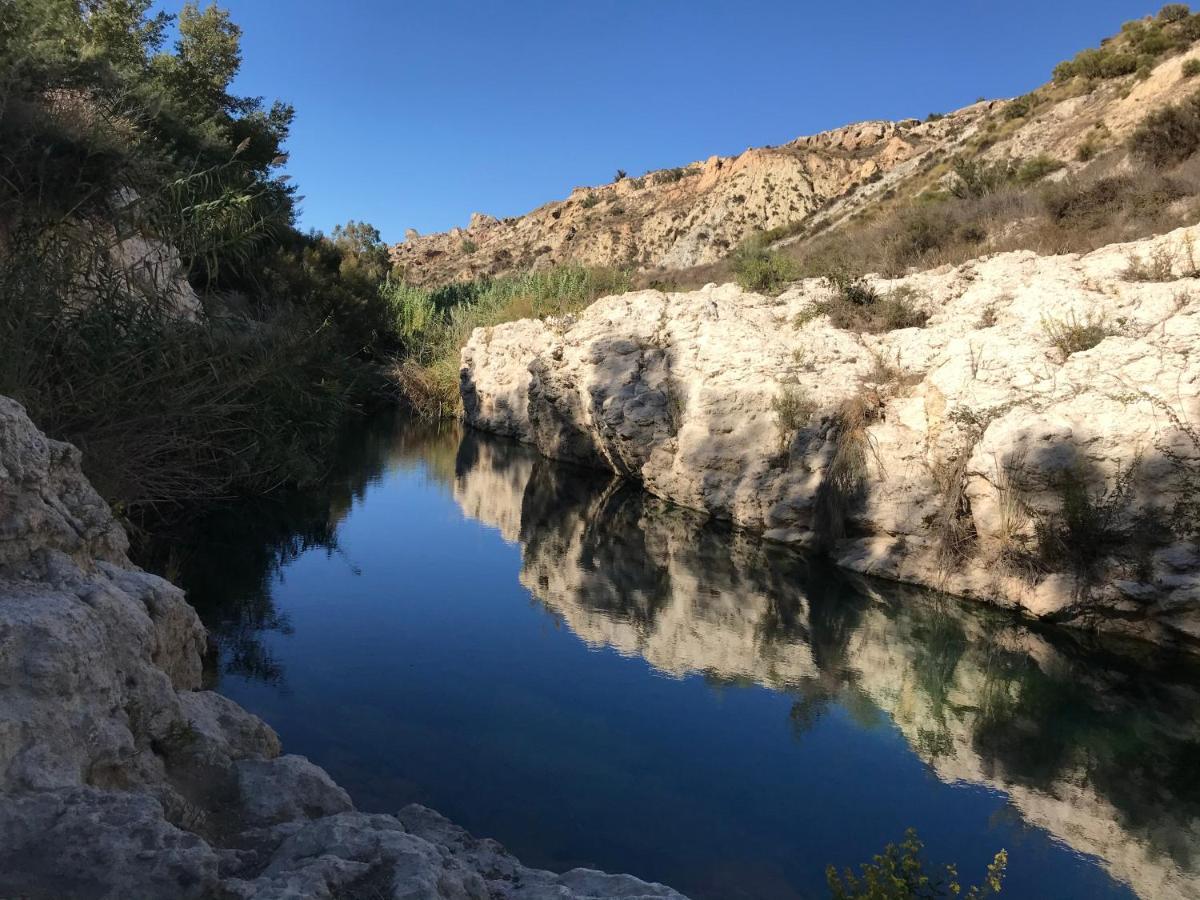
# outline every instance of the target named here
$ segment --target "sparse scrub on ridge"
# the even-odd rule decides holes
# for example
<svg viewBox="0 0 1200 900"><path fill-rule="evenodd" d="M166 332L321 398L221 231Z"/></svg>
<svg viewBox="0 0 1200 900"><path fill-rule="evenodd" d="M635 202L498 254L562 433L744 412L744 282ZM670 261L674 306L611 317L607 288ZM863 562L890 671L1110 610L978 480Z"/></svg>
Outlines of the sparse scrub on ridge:
<svg viewBox="0 0 1200 900"><path fill-rule="evenodd" d="M1200 59L1193 58L1187 60L1182 64L1181 71L1182 77L1190 79L1200 74Z"/></svg>
<svg viewBox="0 0 1200 900"><path fill-rule="evenodd" d="M1136 73L1142 78L1164 57L1181 51L1200 36L1200 16L1192 15L1188 6L1181 4L1167 4L1153 20L1134 20L1125 23L1117 36L1107 40L1098 48L1089 48L1081 51L1072 58L1057 65L1052 72L1054 82L1063 83L1079 78L1091 83L1120 77Z"/></svg>
<svg viewBox="0 0 1200 900"><path fill-rule="evenodd" d="M1104 317L1089 314L1081 321L1073 312L1064 318L1043 317L1041 324L1043 332L1051 344L1058 352L1061 361L1065 362L1072 354L1092 349L1107 337L1119 333Z"/></svg>
<svg viewBox="0 0 1200 900"><path fill-rule="evenodd" d="M421 415L432 417L454 416L459 408L459 353L474 329L524 318L541 318L578 312L599 297L628 290L628 275L618 270L566 265L552 269L453 284L431 289L414 287L398 280L388 281L381 290L392 315L393 328L401 336L402 348L389 373L399 396Z"/></svg>

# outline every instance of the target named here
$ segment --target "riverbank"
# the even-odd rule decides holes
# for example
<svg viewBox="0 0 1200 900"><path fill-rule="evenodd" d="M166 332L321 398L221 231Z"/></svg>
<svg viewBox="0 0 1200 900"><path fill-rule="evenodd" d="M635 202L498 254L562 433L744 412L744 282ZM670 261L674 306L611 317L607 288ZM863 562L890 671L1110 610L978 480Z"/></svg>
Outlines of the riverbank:
<svg viewBox="0 0 1200 900"><path fill-rule="evenodd" d="M468 424L530 443L546 456L604 468L638 481L652 494L797 546L821 549L846 568L1013 609L1038 619L1195 649L1200 647L1200 554L1194 541L1200 449L1195 423L1200 404L1200 363L1191 352L1200 333L1200 304L1189 228L1156 238L1102 249L1084 256L1008 253L891 280L802 280L775 298L715 284L691 293L638 292L602 299L577 316L476 329L462 354L462 391Z"/></svg>
<svg viewBox="0 0 1200 900"><path fill-rule="evenodd" d="M357 812L345 791L306 758L285 754L269 726L231 701L200 686L205 631L179 588L128 563L126 535L80 471L80 454L71 445L47 439L14 402L0 397L0 797L0 892L35 898L152 896L165 898L254 897L605 897L682 898L670 888L580 868L561 875L524 867L494 841L476 839L427 808L410 804L394 816Z"/></svg>

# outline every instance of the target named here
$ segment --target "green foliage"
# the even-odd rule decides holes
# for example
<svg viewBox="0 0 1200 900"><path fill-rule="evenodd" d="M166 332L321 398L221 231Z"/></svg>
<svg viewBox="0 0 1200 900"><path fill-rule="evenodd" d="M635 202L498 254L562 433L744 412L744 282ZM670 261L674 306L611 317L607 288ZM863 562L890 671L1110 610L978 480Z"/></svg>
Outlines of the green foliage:
<svg viewBox="0 0 1200 900"><path fill-rule="evenodd" d="M874 856L872 862L861 864L859 875L847 868L841 875L832 864L825 871L833 900L908 900L962 897L966 900L980 900L1000 893L1008 860L1007 851L999 851L988 866L985 880L981 885L968 887L964 893L956 867L952 864L936 869L922 855L924 845L911 827L900 844L888 844L882 853Z"/></svg>
<svg viewBox="0 0 1200 900"><path fill-rule="evenodd" d="M386 250L372 227L352 222L328 238L293 229L294 189L280 173L292 108L230 93L242 59L239 29L221 7L185 4L178 18L178 39L169 52L162 49L170 17L146 0L6 0L0 22L0 231L5 245L0 275L0 392L16 397L44 429L83 448L85 469L107 498L130 512L320 477L322 452L345 412L362 397L372 363L392 341L387 305L376 288L389 269ZM203 306L199 314L180 314L194 287Z"/></svg>
<svg viewBox="0 0 1200 900"><path fill-rule="evenodd" d="M1033 111L1037 104L1037 99L1036 94L1030 93L1015 98L1006 105L1003 112L1004 118L1010 120L1026 117Z"/></svg>
<svg viewBox="0 0 1200 900"><path fill-rule="evenodd" d="M621 181L626 179L627 175L626 171L621 169L617 169L613 181L616 182Z"/></svg>
<svg viewBox="0 0 1200 900"><path fill-rule="evenodd" d="M788 282L796 280L798 273L795 263L787 257L769 249L765 236L760 233L749 237L741 243L730 257L735 278L742 289L768 294L777 294Z"/></svg>
<svg viewBox="0 0 1200 900"><path fill-rule="evenodd" d="M599 297L628 290L629 283L625 274L614 270L567 265L557 268L429 288L414 287L399 280L388 280L380 291L390 311L391 330L401 338L400 354L391 369L392 378L402 398L421 414L432 418L456 415L459 405L458 357L473 330L519 319L558 316L578 312Z"/></svg>
<svg viewBox="0 0 1200 900"><path fill-rule="evenodd" d="M699 170L695 167L677 167L663 170L653 173L652 179L654 184L666 184L678 182L684 178L699 174Z"/></svg>
<svg viewBox="0 0 1200 900"><path fill-rule="evenodd" d="M1180 102L1150 112L1144 117L1130 137L1130 148L1135 155L1148 164L1161 168L1179 163L1195 154L1200 148L1200 92L1195 92Z"/></svg>
<svg viewBox="0 0 1200 900"><path fill-rule="evenodd" d="M1168 3L1161 8L1156 17L1158 21L1167 23L1183 21L1189 17L1191 13L1189 6L1183 3Z"/></svg>
<svg viewBox="0 0 1200 900"><path fill-rule="evenodd" d="M1200 59L1192 58L1183 62L1181 69L1181 74L1183 78L1192 78L1200 74Z"/></svg>
<svg viewBox="0 0 1200 900"><path fill-rule="evenodd" d="M960 199L979 198L995 192L1015 178L1017 169L1011 161L1003 160L992 162L959 156L954 159L953 164L954 179L950 186L951 193Z"/></svg>
<svg viewBox="0 0 1200 900"><path fill-rule="evenodd" d="M581 202L581 206L586 209L591 208L599 204L600 201L598 196L593 192L589 192Z"/></svg>
<svg viewBox="0 0 1200 900"><path fill-rule="evenodd" d="M1017 184L1026 185L1039 181L1049 174L1065 167L1065 162L1044 154L1039 154L1022 162L1015 171L1013 178Z"/></svg>
<svg viewBox="0 0 1200 900"><path fill-rule="evenodd" d="M1134 72L1138 65L1138 58L1131 53L1119 50L1105 48L1095 49L1090 48L1082 51L1071 60L1060 63L1053 69L1053 77L1056 82L1063 82L1078 77L1094 81L1114 78Z"/></svg>

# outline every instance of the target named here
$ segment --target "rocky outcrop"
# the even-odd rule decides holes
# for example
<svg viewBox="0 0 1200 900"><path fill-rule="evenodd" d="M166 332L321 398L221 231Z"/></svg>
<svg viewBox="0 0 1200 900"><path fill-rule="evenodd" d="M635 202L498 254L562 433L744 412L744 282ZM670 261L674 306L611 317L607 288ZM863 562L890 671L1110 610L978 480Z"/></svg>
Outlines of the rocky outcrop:
<svg viewBox="0 0 1200 900"><path fill-rule="evenodd" d="M1081 642L1077 633L1032 628L1018 619L921 591L829 570L817 561L741 532L709 527L703 516L653 498L629 482L536 460L526 448L467 433L451 489L464 510L522 545L521 582L545 608L587 644L637 656L673 678L699 673L718 683L757 683L794 696L790 723L801 730L833 706L882 710L934 775L944 782L982 785L1004 794L1019 817L1100 864L1140 897L1182 900L1200 895L1200 793L1189 779L1200 734L1193 712L1199 702L1194 674L1165 654L1126 657L1106 642ZM493 484L506 486L486 508L471 501Z"/></svg>
<svg viewBox="0 0 1200 900"><path fill-rule="evenodd" d="M524 867L493 841L473 838L428 809L411 805L394 816L362 814L324 771L300 756L282 755L278 739L267 725L217 693L199 690L205 631L179 588L128 563L125 534L80 472L78 451L39 433L16 403L0 397L0 895L36 898L309 898L362 896L408 898L681 898L667 887L582 869L560 875Z"/></svg>
<svg viewBox="0 0 1200 900"><path fill-rule="evenodd" d="M1200 640L1200 550L1193 541L1200 471L1200 361L1193 352L1200 334L1200 283L1195 278L1191 231L1181 230L1152 240L1104 248L1083 257L1010 253L874 284L886 302L903 302L930 315L924 327L869 334L835 328L822 309L833 290L820 280L802 281L775 299L715 284L691 293L636 292L599 300L576 318L523 321L476 330L462 353L462 391L468 424L521 439L548 456L605 468L635 480L657 496L761 532L773 540L826 550L844 567L1009 607L1042 619L1193 646ZM1164 260L1158 281L1130 280L1131 261Z"/></svg>

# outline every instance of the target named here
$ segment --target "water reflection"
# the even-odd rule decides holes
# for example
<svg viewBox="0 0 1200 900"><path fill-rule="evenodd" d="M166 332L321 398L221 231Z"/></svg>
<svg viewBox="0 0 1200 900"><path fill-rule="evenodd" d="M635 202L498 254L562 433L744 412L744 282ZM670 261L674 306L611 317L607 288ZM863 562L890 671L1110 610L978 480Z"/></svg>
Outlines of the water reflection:
<svg viewBox="0 0 1200 900"><path fill-rule="evenodd" d="M714 682L755 682L794 694L790 720L799 739L836 702L866 725L886 714L941 780L986 784L1007 793L1027 823L1046 829L1079 852L1100 857L1111 874L1145 897L1200 897L1200 694L1193 665L1138 648L1099 647L1070 636L1039 633L1005 615L967 608L953 600L835 572L745 535L706 525L698 515L663 503L630 486L530 457L523 449L467 433L460 447L454 494L466 511L523 544L523 585L585 642L640 656L675 677L698 671Z"/></svg>
<svg viewBox="0 0 1200 900"><path fill-rule="evenodd" d="M447 491L465 515L494 528L522 551L520 581L545 611L589 645L638 657L671 677L701 674L713 687L757 683L791 698L787 724L798 742L808 741L824 717L841 710L864 728L893 724L941 782L982 785L1004 792L1025 824L1044 829L1078 853L1095 855L1110 874L1146 898L1200 897L1200 678L1193 664L1147 651L1036 631L1007 617L901 587L855 578L674 508L612 478L544 461L517 445L476 434L378 423L353 436L323 491L282 498L252 510L227 510L198 525L185 553L171 560L214 635L218 656L215 671L285 685L288 675L268 649L271 635L291 627L272 601L274 584L291 559L313 549L338 557L338 524L369 487L388 471L417 467Z"/></svg>

